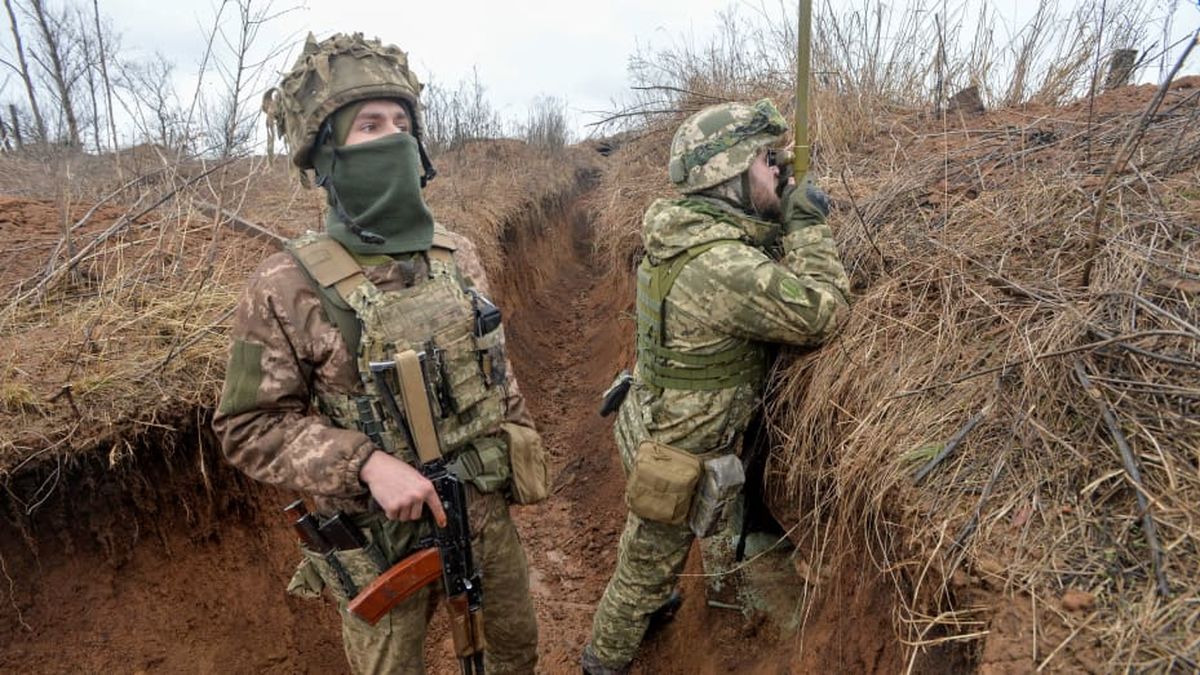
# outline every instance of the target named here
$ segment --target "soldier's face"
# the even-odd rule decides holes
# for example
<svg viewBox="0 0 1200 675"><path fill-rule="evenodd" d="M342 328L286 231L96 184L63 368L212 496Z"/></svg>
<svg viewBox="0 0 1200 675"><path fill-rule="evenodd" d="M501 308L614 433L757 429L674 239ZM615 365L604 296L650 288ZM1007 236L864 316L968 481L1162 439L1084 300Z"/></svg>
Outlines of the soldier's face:
<svg viewBox="0 0 1200 675"><path fill-rule="evenodd" d="M393 100L371 100L361 107L352 123L343 145L349 146L374 140L388 135L403 132L411 132L411 121L407 112L402 104Z"/></svg>
<svg viewBox="0 0 1200 675"><path fill-rule="evenodd" d="M766 220L777 220L780 215L780 200L775 190L779 174L779 168L769 164L767 158L767 150L763 149L759 152L748 170L751 204L762 218Z"/></svg>

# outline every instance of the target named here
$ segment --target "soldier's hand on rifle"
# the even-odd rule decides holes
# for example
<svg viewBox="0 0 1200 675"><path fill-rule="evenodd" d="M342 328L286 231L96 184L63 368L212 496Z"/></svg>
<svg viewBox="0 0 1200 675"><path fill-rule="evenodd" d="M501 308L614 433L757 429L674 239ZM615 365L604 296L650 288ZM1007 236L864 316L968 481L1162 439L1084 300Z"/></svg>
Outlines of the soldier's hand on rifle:
<svg viewBox="0 0 1200 675"><path fill-rule="evenodd" d="M445 527L447 520L445 512L433 484L414 467L384 452L377 450L371 454L360 470L360 478L367 485L372 496L383 509L389 519L405 521L419 520L422 516L423 506L428 505L439 527Z"/></svg>

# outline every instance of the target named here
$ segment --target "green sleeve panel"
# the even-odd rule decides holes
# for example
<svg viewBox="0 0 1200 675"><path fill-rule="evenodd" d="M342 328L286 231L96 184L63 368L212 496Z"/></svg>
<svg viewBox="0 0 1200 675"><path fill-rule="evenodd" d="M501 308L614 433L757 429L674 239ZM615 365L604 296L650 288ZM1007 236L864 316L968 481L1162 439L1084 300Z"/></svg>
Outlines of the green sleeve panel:
<svg viewBox="0 0 1200 675"><path fill-rule="evenodd" d="M262 369L261 362L263 351L262 345L235 339L232 344L219 411L226 415L237 414L251 410L255 407L258 391L262 381Z"/></svg>

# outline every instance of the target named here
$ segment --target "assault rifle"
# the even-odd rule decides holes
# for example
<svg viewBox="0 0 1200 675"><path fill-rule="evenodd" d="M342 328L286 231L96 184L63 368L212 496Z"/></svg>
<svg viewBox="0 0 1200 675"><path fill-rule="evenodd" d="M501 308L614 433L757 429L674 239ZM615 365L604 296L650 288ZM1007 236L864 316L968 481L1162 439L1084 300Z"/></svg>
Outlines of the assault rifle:
<svg viewBox="0 0 1200 675"><path fill-rule="evenodd" d="M436 578L435 564L443 582L453 641L463 675L483 675L484 638L481 609L482 591L479 572L474 568L465 489L460 480L447 468L434 422L425 372L426 364L425 354L409 350L397 355L393 361L370 362L370 369L383 404L419 459L419 470L433 484L448 518L445 527L435 527L433 546L401 560L365 589L350 603L349 610L373 624L398 603ZM393 388L391 377L397 378L399 389Z"/></svg>

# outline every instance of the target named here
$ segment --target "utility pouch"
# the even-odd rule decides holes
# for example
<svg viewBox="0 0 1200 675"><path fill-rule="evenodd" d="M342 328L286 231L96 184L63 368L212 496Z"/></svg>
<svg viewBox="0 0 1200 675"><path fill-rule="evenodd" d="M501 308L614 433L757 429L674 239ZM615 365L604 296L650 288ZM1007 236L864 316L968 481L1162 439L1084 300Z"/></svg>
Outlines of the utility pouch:
<svg viewBox="0 0 1200 675"><path fill-rule="evenodd" d="M688 519L689 526L697 537L702 538L712 535L727 506L735 499L745 482L745 472L741 461L735 454L726 454L703 462L703 472Z"/></svg>
<svg viewBox="0 0 1200 675"><path fill-rule="evenodd" d="M493 437L482 437L471 441L469 445L457 454L449 465L452 472L461 480L472 483L481 493L486 494L496 492L510 483L511 471L508 454L503 440Z"/></svg>
<svg viewBox="0 0 1200 675"><path fill-rule="evenodd" d="M687 519L701 472L701 460L694 454L657 442L646 440L639 444L626 487L626 503L631 512L646 520L673 525L683 524Z"/></svg>
<svg viewBox="0 0 1200 675"><path fill-rule="evenodd" d="M501 423L501 430L506 440L512 473L511 495L514 502L518 504L533 504L545 500L550 494L550 479L547 453L540 436L534 429L510 423Z"/></svg>
<svg viewBox="0 0 1200 675"><path fill-rule="evenodd" d="M507 378L506 361L503 346L502 315L500 310L485 296L473 288L469 288L474 314L474 334L480 368L489 387L505 383Z"/></svg>
<svg viewBox="0 0 1200 675"><path fill-rule="evenodd" d="M304 556L296 568L287 587L287 593L292 596L307 599L317 599L326 585L314 562L308 556Z"/></svg>
<svg viewBox="0 0 1200 675"><path fill-rule="evenodd" d="M333 595L340 600L347 601L352 598L382 573L375 561L379 556L374 543L370 543L367 547L348 550L335 550L327 554L322 554L301 546L304 559L293 576L293 585L302 570L306 565L310 568L302 573L305 578L310 580L313 570L318 575L324 587L328 587ZM303 597L314 597L297 588L296 595ZM307 591L311 591L315 585L310 582L303 582L307 584ZM320 588L316 587L315 594L320 594ZM292 592L292 584L289 584L289 592Z"/></svg>

